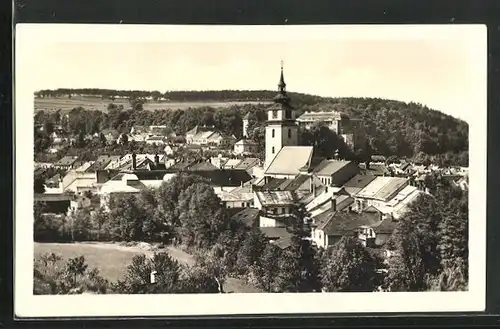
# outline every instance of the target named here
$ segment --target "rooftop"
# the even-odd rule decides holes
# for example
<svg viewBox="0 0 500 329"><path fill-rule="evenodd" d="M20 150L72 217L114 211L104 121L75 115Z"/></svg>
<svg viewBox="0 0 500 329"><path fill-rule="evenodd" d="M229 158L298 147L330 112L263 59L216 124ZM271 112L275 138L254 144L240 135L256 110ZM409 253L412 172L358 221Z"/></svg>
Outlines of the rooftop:
<svg viewBox="0 0 500 329"><path fill-rule="evenodd" d="M367 198L380 200L384 201L388 201L389 198L403 188L405 184L408 184L408 180L404 178L392 177L378 177L372 181L364 188L355 195L358 197Z"/></svg>
<svg viewBox="0 0 500 329"><path fill-rule="evenodd" d="M62 194L47 194L35 193L34 196L34 201L37 202L52 202L65 201L69 201L73 199L70 195Z"/></svg>
<svg viewBox="0 0 500 329"><path fill-rule="evenodd" d="M287 191L260 191L256 193L258 198L262 205L263 206L291 205L294 205L296 202L296 198L293 192Z"/></svg>
<svg viewBox="0 0 500 329"><path fill-rule="evenodd" d="M351 163L351 161L337 160L330 160L324 159L319 165L315 167L313 171L316 175L321 176L330 176L332 175L346 166Z"/></svg>
<svg viewBox="0 0 500 329"><path fill-rule="evenodd" d="M267 169L265 173L266 174L298 175L300 172L300 168L305 166L309 166L312 157L313 151L313 146L284 146L278 153Z"/></svg>
<svg viewBox="0 0 500 329"><path fill-rule="evenodd" d="M307 111L298 118L297 117L297 121L302 122L320 122L324 121L341 120L344 115L339 112L335 111L323 112L317 112Z"/></svg>
<svg viewBox="0 0 500 329"><path fill-rule="evenodd" d="M236 221L242 222L248 227L253 227L257 224L259 216L259 210L255 208L245 208L233 215L231 218Z"/></svg>

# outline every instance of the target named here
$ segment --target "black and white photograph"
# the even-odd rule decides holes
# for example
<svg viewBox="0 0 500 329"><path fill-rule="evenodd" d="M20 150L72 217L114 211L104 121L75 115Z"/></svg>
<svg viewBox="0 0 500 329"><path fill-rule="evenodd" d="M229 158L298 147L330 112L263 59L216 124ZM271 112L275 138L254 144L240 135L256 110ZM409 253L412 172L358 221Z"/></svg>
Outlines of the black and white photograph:
<svg viewBox="0 0 500 329"><path fill-rule="evenodd" d="M478 25L184 26L18 24L16 28L16 122L15 311L20 316L116 316L367 312L480 311L485 306L486 198L486 27Z"/></svg>

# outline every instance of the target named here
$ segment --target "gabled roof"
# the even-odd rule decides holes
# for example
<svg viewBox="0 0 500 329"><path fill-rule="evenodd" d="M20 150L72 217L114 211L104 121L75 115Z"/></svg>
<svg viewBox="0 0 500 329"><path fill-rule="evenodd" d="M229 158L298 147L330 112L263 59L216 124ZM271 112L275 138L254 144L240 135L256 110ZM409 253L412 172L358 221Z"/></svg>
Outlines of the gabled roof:
<svg viewBox="0 0 500 329"><path fill-rule="evenodd" d="M385 166L385 164L370 163L369 165L369 169L366 169L366 164L364 163L360 163L359 166L362 172L366 174L367 175L375 175L379 176L391 174L389 168Z"/></svg>
<svg viewBox="0 0 500 329"><path fill-rule="evenodd" d="M377 176L371 175L363 175L359 174L355 176L350 180L343 185L343 186L347 192L348 193L352 195L356 194L369 184L370 182L374 180Z"/></svg>
<svg viewBox="0 0 500 329"><path fill-rule="evenodd" d="M217 170L218 168L209 162L204 161L199 163L194 164L189 167L189 170L196 171Z"/></svg>
<svg viewBox="0 0 500 329"><path fill-rule="evenodd" d="M319 165L314 168L313 172L318 176L330 176L337 172L343 168L351 163L353 161L333 160L328 160L324 159Z"/></svg>
<svg viewBox="0 0 500 329"><path fill-rule="evenodd" d="M293 175L297 175L300 173L300 169L305 166L309 166L313 153L313 146L284 146L278 153L269 166L264 174L274 174Z"/></svg>
<svg viewBox="0 0 500 329"><path fill-rule="evenodd" d="M295 194L289 191L257 191L256 194L262 206L271 206L288 205L292 205L296 204L296 198Z"/></svg>
<svg viewBox="0 0 500 329"><path fill-rule="evenodd" d="M356 194L357 197L374 199L383 201L387 201L395 193L399 192L408 182L407 178L391 177L378 177L372 181L364 188Z"/></svg>
<svg viewBox="0 0 500 329"><path fill-rule="evenodd" d="M376 235L377 233L388 234L392 234L394 231L397 225L397 222L391 219L384 219L378 224L373 226L373 230L374 228Z"/></svg>

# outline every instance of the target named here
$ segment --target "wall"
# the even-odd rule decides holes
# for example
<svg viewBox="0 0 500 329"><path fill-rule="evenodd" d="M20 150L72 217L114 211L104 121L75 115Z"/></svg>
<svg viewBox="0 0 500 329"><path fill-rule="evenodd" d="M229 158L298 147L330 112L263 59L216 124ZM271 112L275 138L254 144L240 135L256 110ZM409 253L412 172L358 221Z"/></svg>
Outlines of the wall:
<svg viewBox="0 0 500 329"><path fill-rule="evenodd" d="M311 233L312 237L313 240L316 245L321 248L325 248L326 246L326 242L327 236L325 236L324 231L317 229L313 229Z"/></svg>
<svg viewBox="0 0 500 329"><path fill-rule="evenodd" d="M269 217L264 216L260 216L259 225L261 227L285 227L285 226L282 222Z"/></svg>
<svg viewBox="0 0 500 329"><path fill-rule="evenodd" d="M294 125L288 126L283 126L280 124L275 124L269 123L266 127L265 144L266 150L265 154L266 158L265 157L266 168L270 165L272 161L284 145L285 146L298 146L298 126ZM290 139L288 136L288 131L290 128L291 134ZM274 129L274 138L272 132ZM274 146L274 153L272 152Z"/></svg>

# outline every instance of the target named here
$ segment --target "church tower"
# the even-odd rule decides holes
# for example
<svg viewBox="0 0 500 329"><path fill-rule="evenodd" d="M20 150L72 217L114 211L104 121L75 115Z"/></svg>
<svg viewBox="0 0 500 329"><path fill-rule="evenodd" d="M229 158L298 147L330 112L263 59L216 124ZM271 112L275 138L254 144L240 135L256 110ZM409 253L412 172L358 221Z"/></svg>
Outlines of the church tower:
<svg viewBox="0 0 500 329"><path fill-rule="evenodd" d="M283 62L281 62L281 74L278 86L278 93L273 99L274 104L268 108L268 118L266 123L265 144L265 167L267 169L283 146L298 146L299 130L295 121L296 117L295 109L291 106L289 97L286 92L286 85L284 80L283 67Z"/></svg>

